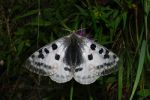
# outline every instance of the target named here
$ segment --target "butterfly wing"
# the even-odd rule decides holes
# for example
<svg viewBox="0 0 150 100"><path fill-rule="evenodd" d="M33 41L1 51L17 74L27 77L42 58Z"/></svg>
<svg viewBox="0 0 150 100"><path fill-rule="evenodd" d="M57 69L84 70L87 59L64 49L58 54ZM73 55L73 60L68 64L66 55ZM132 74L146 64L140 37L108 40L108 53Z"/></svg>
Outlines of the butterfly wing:
<svg viewBox="0 0 150 100"><path fill-rule="evenodd" d="M26 68L35 73L46 76L49 76L52 80L57 82L58 83L63 83L68 81L72 79L72 73L69 69L70 66L66 65L63 61L64 55L64 51L65 51L67 46L66 45L68 44L64 44L65 42L65 37L64 37L62 38L61 38L57 40L52 43L45 46L41 48L30 56L27 60L26 64Z"/></svg>
<svg viewBox="0 0 150 100"><path fill-rule="evenodd" d="M80 38L82 39L82 43L80 44L82 52L82 56L84 60L84 62L80 65L76 67L74 74L74 79L78 82L82 84L90 84L96 81L96 79L100 77L101 76L102 76L112 73L112 72L117 70L117 63L119 59L115 54L104 47L84 37Z"/></svg>

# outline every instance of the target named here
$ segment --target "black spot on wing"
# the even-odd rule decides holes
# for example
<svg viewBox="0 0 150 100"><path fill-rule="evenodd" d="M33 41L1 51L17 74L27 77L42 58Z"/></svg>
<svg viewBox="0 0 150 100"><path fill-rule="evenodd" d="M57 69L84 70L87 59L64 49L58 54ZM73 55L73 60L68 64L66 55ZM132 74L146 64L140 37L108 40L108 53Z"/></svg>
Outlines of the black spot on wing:
<svg viewBox="0 0 150 100"><path fill-rule="evenodd" d="M104 57L104 59L106 59L110 57L108 54L105 54Z"/></svg>
<svg viewBox="0 0 150 100"><path fill-rule="evenodd" d="M101 65L96 66L97 69L101 69L101 68L113 66L113 64L116 62L106 62L108 63L104 63Z"/></svg>
<svg viewBox="0 0 150 100"><path fill-rule="evenodd" d="M115 65L112 67L104 69L101 73L98 74L102 76L110 74L113 72L116 72L118 70L118 66L116 65Z"/></svg>
<svg viewBox="0 0 150 100"><path fill-rule="evenodd" d="M60 59L60 55L56 54L55 57L56 60L59 60Z"/></svg>
<svg viewBox="0 0 150 100"><path fill-rule="evenodd" d="M102 47L99 51L99 54L102 54L104 50L103 49Z"/></svg>
<svg viewBox="0 0 150 100"><path fill-rule="evenodd" d="M104 65L100 65L95 68L100 69L104 67Z"/></svg>
<svg viewBox="0 0 150 100"><path fill-rule="evenodd" d="M91 44L90 47L93 51L94 50L96 49L96 45L95 44Z"/></svg>
<svg viewBox="0 0 150 100"><path fill-rule="evenodd" d="M83 70L83 68L77 68L76 67L75 72L78 72Z"/></svg>
<svg viewBox="0 0 150 100"><path fill-rule="evenodd" d="M66 77L63 75L56 74L55 76L58 78L64 79Z"/></svg>
<svg viewBox="0 0 150 100"><path fill-rule="evenodd" d="M41 67L42 69L42 67L46 69L51 69L51 66L45 64L41 62L34 62L34 64L40 68Z"/></svg>
<svg viewBox="0 0 150 100"><path fill-rule="evenodd" d="M105 66L111 66L113 64L110 62L108 63L104 63Z"/></svg>
<svg viewBox="0 0 150 100"><path fill-rule="evenodd" d="M52 50L56 50L58 46L56 45L58 44L53 43L52 46Z"/></svg>
<svg viewBox="0 0 150 100"><path fill-rule="evenodd" d="M37 52L39 52L38 58L44 59L44 56L42 52L42 49L41 49Z"/></svg>
<svg viewBox="0 0 150 100"><path fill-rule="evenodd" d="M113 58L116 59L118 57L115 55L113 55Z"/></svg>
<svg viewBox="0 0 150 100"><path fill-rule="evenodd" d="M107 49L105 52L104 59L106 59L110 57L109 55L109 51Z"/></svg>
<svg viewBox="0 0 150 100"><path fill-rule="evenodd" d="M46 71L41 68L45 65L43 63L37 62L33 62L31 66L31 61L29 60L26 61L26 66L25 67L31 71L38 74L45 75L48 73L44 72ZM45 68L52 68L50 66L46 65L47 67ZM34 65L33 66L33 64L34 64Z"/></svg>
<svg viewBox="0 0 150 100"><path fill-rule="evenodd" d="M33 63L37 66L42 66L44 64L39 62L35 62Z"/></svg>
<svg viewBox="0 0 150 100"><path fill-rule="evenodd" d="M30 70L34 72L42 75L46 75L47 74L43 69L39 69L35 67L30 67Z"/></svg>
<svg viewBox="0 0 150 100"><path fill-rule="evenodd" d="M43 63L44 68L49 69L51 69L51 66L44 64Z"/></svg>
<svg viewBox="0 0 150 100"><path fill-rule="evenodd" d="M109 52L110 51L106 50L106 54L109 54Z"/></svg>
<svg viewBox="0 0 150 100"><path fill-rule="evenodd" d="M42 49L41 50L40 48L39 53L42 53Z"/></svg>
<svg viewBox="0 0 150 100"><path fill-rule="evenodd" d="M44 48L45 53L48 54L49 52L50 51L46 48Z"/></svg>
<svg viewBox="0 0 150 100"><path fill-rule="evenodd" d="M92 60L93 59L93 55L91 54L89 55L88 56L88 60Z"/></svg>
<svg viewBox="0 0 150 100"><path fill-rule="evenodd" d="M64 79L66 77L63 75L61 75L61 78Z"/></svg>
<svg viewBox="0 0 150 100"><path fill-rule="evenodd" d="M38 56L38 58L44 59L44 56L41 52Z"/></svg>
<svg viewBox="0 0 150 100"><path fill-rule="evenodd" d="M71 72L71 69L67 67L65 67L64 70L67 71Z"/></svg>
<svg viewBox="0 0 150 100"><path fill-rule="evenodd" d="M101 74L102 75L106 75L112 72L111 71L110 69L106 69L102 71Z"/></svg>
<svg viewBox="0 0 150 100"><path fill-rule="evenodd" d="M34 58L36 56L33 54L32 53L31 58Z"/></svg>

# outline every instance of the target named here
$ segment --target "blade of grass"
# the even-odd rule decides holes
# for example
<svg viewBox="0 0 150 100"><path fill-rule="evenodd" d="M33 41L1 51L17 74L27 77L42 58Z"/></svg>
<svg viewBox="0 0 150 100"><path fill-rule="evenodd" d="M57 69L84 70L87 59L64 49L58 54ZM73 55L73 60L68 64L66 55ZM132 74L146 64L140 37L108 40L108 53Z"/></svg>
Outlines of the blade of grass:
<svg viewBox="0 0 150 100"><path fill-rule="evenodd" d="M39 24L40 16L40 0L38 0L38 20L37 18L38 23L38 27L36 28L38 28L37 39L37 49L38 47L39 34L40 28Z"/></svg>
<svg viewBox="0 0 150 100"><path fill-rule="evenodd" d="M130 98L130 100L132 100L134 95L139 82L142 71L144 62L145 55L146 47L146 43L145 39L142 43L142 47L141 48L139 62L137 72L136 77L133 88Z"/></svg>
<svg viewBox="0 0 150 100"><path fill-rule="evenodd" d="M89 100L94 100L91 94L90 87L88 87L88 88Z"/></svg>
<svg viewBox="0 0 150 100"><path fill-rule="evenodd" d="M70 100L73 100L73 92L74 88L73 85L73 81L71 86L70 93Z"/></svg>
<svg viewBox="0 0 150 100"><path fill-rule="evenodd" d="M119 65L119 69L118 80L118 100L121 100L122 96L122 87L123 73L123 62L122 58L124 57L120 57Z"/></svg>
<svg viewBox="0 0 150 100"><path fill-rule="evenodd" d="M147 40L148 32L148 22L147 24L148 20L148 16L150 11L150 5L149 7L150 1L150 0L146 0L142 3L144 3L144 13L145 11L144 18L145 28L145 32L146 36L145 34L146 38Z"/></svg>
<svg viewBox="0 0 150 100"><path fill-rule="evenodd" d="M94 100L92 96L90 94L89 100Z"/></svg>

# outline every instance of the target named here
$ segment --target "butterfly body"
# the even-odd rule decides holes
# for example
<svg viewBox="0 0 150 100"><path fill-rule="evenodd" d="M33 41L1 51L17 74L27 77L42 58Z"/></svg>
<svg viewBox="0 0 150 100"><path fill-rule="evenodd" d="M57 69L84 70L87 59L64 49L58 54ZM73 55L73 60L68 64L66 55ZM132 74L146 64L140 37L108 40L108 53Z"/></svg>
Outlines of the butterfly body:
<svg viewBox="0 0 150 100"><path fill-rule="evenodd" d="M71 80L73 78L78 82L81 84L90 84L96 81L97 78L104 75L110 74L112 71L117 70L117 63L119 59L115 54L104 47L85 37L83 37L74 33L67 36L61 38L43 47L31 55L27 60L26 67L31 71L41 75L48 76L54 81L58 83L64 83Z"/></svg>
<svg viewBox="0 0 150 100"><path fill-rule="evenodd" d="M71 34L70 37L69 37L65 40L68 40L66 42L67 44L67 48L66 48L64 60L67 65L71 66L75 67L74 68L82 63L83 63L83 59L81 55L82 55L81 44L81 42L82 40L74 34Z"/></svg>

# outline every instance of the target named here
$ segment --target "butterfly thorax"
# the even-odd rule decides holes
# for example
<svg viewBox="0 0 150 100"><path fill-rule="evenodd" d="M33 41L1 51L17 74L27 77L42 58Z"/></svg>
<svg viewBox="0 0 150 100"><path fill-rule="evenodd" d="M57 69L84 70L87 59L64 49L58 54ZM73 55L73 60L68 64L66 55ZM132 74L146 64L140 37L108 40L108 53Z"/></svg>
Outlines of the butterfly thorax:
<svg viewBox="0 0 150 100"><path fill-rule="evenodd" d="M65 57L64 56L65 60L64 60L67 65L75 67L81 64L82 62L83 64L83 60L81 48L81 43L80 45L81 41L80 43L81 40L77 35L74 34L70 35L70 36L67 41L67 43L68 47L66 48Z"/></svg>

